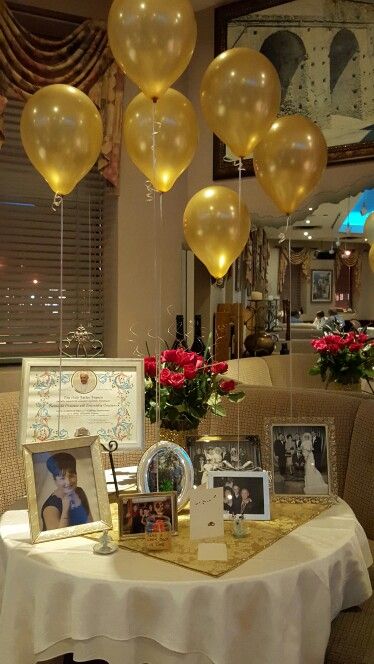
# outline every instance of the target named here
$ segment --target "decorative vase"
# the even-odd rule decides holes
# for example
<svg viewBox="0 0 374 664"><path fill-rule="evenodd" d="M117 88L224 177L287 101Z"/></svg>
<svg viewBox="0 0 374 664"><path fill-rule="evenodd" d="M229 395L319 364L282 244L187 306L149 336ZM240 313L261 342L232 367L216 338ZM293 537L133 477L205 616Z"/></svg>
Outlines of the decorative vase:
<svg viewBox="0 0 374 664"><path fill-rule="evenodd" d="M339 391L356 391L360 392L361 390L361 384L360 382L350 383L342 383L331 381L326 387L326 389L330 390Z"/></svg>
<svg viewBox="0 0 374 664"><path fill-rule="evenodd" d="M173 428L169 427L167 422L161 421L160 428L160 440L168 441L177 444L187 451L187 438L190 436L198 436L197 428L190 429L182 427L178 428L178 424L173 423Z"/></svg>

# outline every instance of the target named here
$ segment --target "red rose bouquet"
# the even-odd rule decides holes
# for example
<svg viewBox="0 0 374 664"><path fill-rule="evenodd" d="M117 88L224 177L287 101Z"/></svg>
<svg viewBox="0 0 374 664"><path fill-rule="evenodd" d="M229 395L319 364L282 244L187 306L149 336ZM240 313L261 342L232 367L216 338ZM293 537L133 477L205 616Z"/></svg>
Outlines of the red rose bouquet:
<svg viewBox="0 0 374 664"><path fill-rule="evenodd" d="M193 429L197 427L200 421L209 411L219 416L225 416L225 411L221 402L226 398L234 402L239 402L245 397L244 393L235 391L236 384L234 380L223 379L221 375L227 372L228 366L226 362L219 362L207 363L203 357L193 352L189 352L180 348L175 350L166 350L161 354L160 361L159 387L160 395L160 419L163 426L170 429ZM145 378L145 413L152 423L156 421L156 360L153 356L144 358Z"/></svg>
<svg viewBox="0 0 374 664"><path fill-rule="evenodd" d="M310 374L315 375L320 374L327 387L330 382L334 382L347 385L357 383L363 378L370 379L374 378L374 340L370 340L364 332L353 332L345 333L330 333L326 334L321 338L312 340L311 344L316 352L320 354L316 363L310 370Z"/></svg>

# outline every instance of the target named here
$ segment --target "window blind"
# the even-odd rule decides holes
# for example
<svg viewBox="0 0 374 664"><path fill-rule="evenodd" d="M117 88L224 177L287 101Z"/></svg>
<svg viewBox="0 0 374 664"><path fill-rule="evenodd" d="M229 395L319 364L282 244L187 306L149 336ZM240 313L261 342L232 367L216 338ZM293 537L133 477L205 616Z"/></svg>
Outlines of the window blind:
<svg viewBox="0 0 374 664"><path fill-rule="evenodd" d="M6 109L5 120L5 142L0 151L0 358L21 357L25 355L57 355L59 351L60 277L60 210L52 211L53 192L29 161L22 146L19 128L23 102L9 101ZM105 187L104 181L95 167L81 182L70 195L64 198L64 241L63 264L63 337L81 323L97 337L103 339L103 237L102 215Z"/></svg>

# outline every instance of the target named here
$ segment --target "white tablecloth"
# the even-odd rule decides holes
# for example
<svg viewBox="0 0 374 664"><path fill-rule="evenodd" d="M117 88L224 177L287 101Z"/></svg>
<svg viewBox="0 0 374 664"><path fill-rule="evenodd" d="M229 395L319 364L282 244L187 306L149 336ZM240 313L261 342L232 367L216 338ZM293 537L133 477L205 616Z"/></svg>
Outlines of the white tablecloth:
<svg viewBox="0 0 374 664"><path fill-rule="evenodd" d="M244 664L250 661L256 664L322 664L330 630L330 622L341 609L361 603L371 595L371 588L367 568L372 561L365 534L348 506L340 502L231 572L217 579L123 549L111 556L103 557L92 554L92 540L77 538L30 545L27 513L23 510L7 512L0 521L0 572L2 603L0 618L0 653L3 664L32 664L66 651L74 651L77 661L99 656L112 664Z"/></svg>

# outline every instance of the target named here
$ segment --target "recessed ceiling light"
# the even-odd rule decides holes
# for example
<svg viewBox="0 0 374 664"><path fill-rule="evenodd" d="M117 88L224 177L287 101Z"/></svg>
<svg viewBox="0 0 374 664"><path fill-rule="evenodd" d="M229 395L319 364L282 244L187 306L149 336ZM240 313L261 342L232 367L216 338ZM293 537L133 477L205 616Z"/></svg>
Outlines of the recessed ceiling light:
<svg viewBox="0 0 374 664"><path fill-rule="evenodd" d="M32 283L34 284L38 284L38 280L36 279L34 279Z"/></svg>
<svg viewBox="0 0 374 664"><path fill-rule="evenodd" d="M312 236L310 235L308 235L308 240L311 240L312 238Z"/></svg>
<svg viewBox="0 0 374 664"><path fill-rule="evenodd" d="M310 224L311 223L309 219L306 219L305 223L308 224Z"/></svg>
<svg viewBox="0 0 374 664"><path fill-rule="evenodd" d="M311 207L309 207L308 210L311 211L314 209Z"/></svg>
<svg viewBox="0 0 374 664"><path fill-rule="evenodd" d="M306 230L303 234L305 235L303 236L308 236L309 234L308 230L307 232Z"/></svg>
<svg viewBox="0 0 374 664"><path fill-rule="evenodd" d="M367 242L368 240L368 238L364 238L364 241Z"/></svg>

